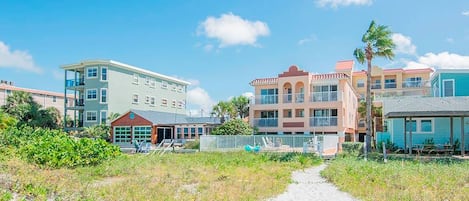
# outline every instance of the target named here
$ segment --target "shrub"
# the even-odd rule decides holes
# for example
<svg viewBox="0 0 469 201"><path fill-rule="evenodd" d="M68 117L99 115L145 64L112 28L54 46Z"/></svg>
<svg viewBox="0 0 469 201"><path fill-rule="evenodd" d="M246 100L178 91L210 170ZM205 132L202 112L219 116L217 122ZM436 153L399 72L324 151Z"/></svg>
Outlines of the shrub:
<svg viewBox="0 0 469 201"><path fill-rule="evenodd" d="M212 131L212 135L249 135L253 134L253 130L249 125L249 124L240 119L233 119L217 127Z"/></svg>
<svg viewBox="0 0 469 201"><path fill-rule="evenodd" d="M344 154L352 156L359 156L362 152L363 147L363 143L357 142L346 142L342 143L342 150Z"/></svg>
<svg viewBox="0 0 469 201"><path fill-rule="evenodd" d="M198 140L194 140L196 141L189 141L184 144L184 148L187 149L200 149L200 141Z"/></svg>
<svg viewBox="0 0 469 201"><path fill-rule="evenodd" d="M392 152L396 151L397 149L398 151L398 146L393 143L392 143L390 139L386 139L386 141L384 141L386 150L390 150ZM378 152L382 152L383 144L382 146L383 141L379 141L377 145Z"/></svg>

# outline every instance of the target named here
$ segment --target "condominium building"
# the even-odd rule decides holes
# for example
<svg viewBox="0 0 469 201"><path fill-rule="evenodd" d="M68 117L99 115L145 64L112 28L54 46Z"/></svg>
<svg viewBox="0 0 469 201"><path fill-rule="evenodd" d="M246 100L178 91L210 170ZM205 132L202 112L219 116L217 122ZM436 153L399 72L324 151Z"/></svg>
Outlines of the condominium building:
<svg viewBox="0 0 469 201"><path fill-rule="evenodd" d="M25 88L14 86L13 82L9 81L1 80L0 83L0 106L5 105L8 97L14 91L22 91L30 93L34 101L36 102L44 108L53 107L59 111L61 115L65 115L64 106L65 102L65 97L63 93L54 92L42 90L35 89ZM66 102L72 103L73 96L68 96L67 100L70 100ZM68 112L69 117L73 113Z"/></svg>
<svg viewBox="0 0 469 201"><path fill-rule="evenodd" d="M108 124L108 118L109 114L114 113L122 114L132 109L148 111L155 111L179 114L185 114L186 102L186 90L189 83L185 81L126 64L111 60L88 60L79 63L61 66L65 71L65 96L72 95L74 104L65 106L65 112L73 111L73 115L78 119L78 123L69 129L76 129L82 127L86 127L98 124Z"/></svg>
<svg viewBox="0 0 469 201"><path fill-rule="evenodd" d="M255 99L250 106L250 124L258 129L260 133L271 134L309 134L313 133L330 134L336 134L342 139L353 140L356 130L358 101L356 92L354 90L349 75L340 72L325 74L314 74L301 70L296 66L291 66L287 71L280 74L276 77L269 78L255 79L249 83L255 88Z"/></svg>

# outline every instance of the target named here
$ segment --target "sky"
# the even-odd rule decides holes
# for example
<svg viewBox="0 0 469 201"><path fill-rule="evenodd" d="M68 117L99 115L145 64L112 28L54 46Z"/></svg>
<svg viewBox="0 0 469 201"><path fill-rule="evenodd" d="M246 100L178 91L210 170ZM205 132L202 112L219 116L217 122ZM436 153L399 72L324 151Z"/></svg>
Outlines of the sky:
<svg viewBox="0 0 469 201"><path fill-rule="evenodd" d="M64 73L59 66L91 59L111 59L192 82L187 91L187 106L192 115L200 114L202 108L206 116L214 103L236 96L253 94L254 88L248 83L257 78L274 77L287 70L289 66L296 65L301 69L314 73L326 73L334 71L336 61L353 59L353 49L364 47L361 38L373 19L377 24L388 26L393 33L392 38L396 45L393 61L377 58L372 63L385 68L469 68L469 0L463 0L391 0L240 0L236 1L200 0L149 0L129 1L107 0L94 1L82 0L47 1L39 0L0 0L0 79L14 82L15 86L60 92L64 89ZM365 69L364 65L356 63L355 70Z"/></svg>

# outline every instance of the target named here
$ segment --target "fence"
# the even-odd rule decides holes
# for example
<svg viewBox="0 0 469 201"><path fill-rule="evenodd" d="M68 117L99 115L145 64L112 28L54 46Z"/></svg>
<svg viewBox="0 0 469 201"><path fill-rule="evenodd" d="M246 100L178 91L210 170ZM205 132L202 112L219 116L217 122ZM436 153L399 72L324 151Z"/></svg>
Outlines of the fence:
<svg viewBox="0 0 469 201"><path fill-rule="evenodd" d="M338 135L332 135L327 135L208 135L200 136L200 151L236 151L243 150L246 145L254 146L257 145L261 146L261 151L286 152L317 152L324 155L332 155L337 153L339 139Z"/></svg>

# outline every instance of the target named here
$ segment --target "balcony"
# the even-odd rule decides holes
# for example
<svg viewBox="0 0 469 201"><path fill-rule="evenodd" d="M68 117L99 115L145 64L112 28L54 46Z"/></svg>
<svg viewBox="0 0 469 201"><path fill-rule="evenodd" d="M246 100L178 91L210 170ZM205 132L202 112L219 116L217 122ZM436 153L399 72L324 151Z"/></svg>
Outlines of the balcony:
<svg viewBox="0 0 469 201"><path fill-rule="evenodd" d="M255 99L255 104L278 104L278 95L259 95L261 96L256 96Z"/></svg>
<svg viewBox="0 0 469 201"><path fill-rule="evenodd" d="M324 102L333 101L337 101L337 91L329 91L325 92L312 92L311 101L312 102Z"/></svg>
<svg viewBox="0 0 469 201"><path fill-rule="evenodd" d="M395 82L388 82L390 83L385 83L384 88L387 89L396 88L396 86L397 86Z"/></svg>
<svg viewBox="0 0 469 201"><path fill-rule="evenodd" d="M293 98L292 94L283 94L283 103L292 103L292 96Z"/></svg>
<svg viewBox="0 0 469 201"><path fill-rule="evenodd" d="M371 89L381 89L382 87L381 88L381 83L372 83L371 85Z"/></svg>
<svg viewBox="0 0 469 201"><path fill-rule="evenodd" d="M418 88L425 87L425 86L428 81L416 80L418 81L404 81L402 84L402 88Z"/></svg>
<svg viewBox="0 0 469 201"><path fill-rule="evenodd" d="M335 116L328 116L326 117L310 117L310 126L312 127L316 127L333 126L337 126L337 117Z"/></svg>
<svg viewBox="0 0 469 201"><path fill-rule="evenodd" d="M303 103L304 101L304 93L298 93L296 94L295 95L295 102L298 103Z"/></svg>
<svg viewBox="0 0 469 201"><path fill-rule="evenodd" d="M254 118L254 126L259 127L277 127L278 125L278 118Z"/></svg>
<svg viewBox="0 0 469 201"><path fill-rule="evenodd" d="M66 87L71 87L84 86L84 79L74 80L76 79L69 79L71 80L66 80Z"/></svg>

